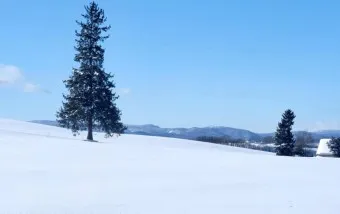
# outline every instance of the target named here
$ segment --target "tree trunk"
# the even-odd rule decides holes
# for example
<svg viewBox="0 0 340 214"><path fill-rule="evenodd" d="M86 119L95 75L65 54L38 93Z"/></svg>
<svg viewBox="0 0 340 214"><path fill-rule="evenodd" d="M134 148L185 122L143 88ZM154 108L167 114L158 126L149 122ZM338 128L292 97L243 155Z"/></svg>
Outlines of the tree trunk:
<svg viewBox="0 0 340 214"><path fill-rule="evenodd" d="M93 141L93 122L91 117L88 122L88 131L87 140L92 141Z"/></svg>

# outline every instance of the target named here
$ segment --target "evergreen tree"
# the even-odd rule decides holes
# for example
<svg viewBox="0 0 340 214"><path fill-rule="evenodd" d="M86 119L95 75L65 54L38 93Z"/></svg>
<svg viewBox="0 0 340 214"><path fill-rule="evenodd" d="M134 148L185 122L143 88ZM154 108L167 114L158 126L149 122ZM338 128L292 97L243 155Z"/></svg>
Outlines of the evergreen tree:
<svg viewBox="0 0 340 214"><path fill-rule="evenodd" d="M276 154L282 156L293 156L294 154L294 150L293 152L295 141L294 136L292 132L292 127L294 124L295 115L293 111L289 109L283 113L281 122L278 123L278 126L276 131L275 136Z"/></svg>
<svg viewBox="0 0 340 214"><path fill-rule="evenodd" d="M64 83L69 92L67 95L63 94L64 100L62 106L56 115L60 126L72 129L73 134L77 134L79 130L88 129L87 140L93 140L93 129L95 128L105 132L107 137L123 133L126 128L121 122L121 112L116 106L115 102L119 97L112 91L115 87L112 74L106 73L103 67L105 50L102 46L102 42L107 39L110 35L101 35L110 29L110 26L103 26L106 21L104 10L99 8L97 3L92 2L87 6L85 6L85 13L81 15L85 20L84 22L80 21L76 21L81 28L80 32L76 30L76 45L75 47L76 53L73 60L79 64L79 68L73 68L73 71L68 80L65 80Z"/></svg>
<svg viewBox="0 0 340 214"><path fill-rule="evenodd" d="M328 142L328 146L331 151L335 157L340 157L340 138L334 138L334 136L331 140L331 141Z"/></svg>
<svg viewBox="0 0 340 214"><path fill-rule="evenodd" d="M311 133L305 132L301 132L296 135L296 141L294 145L294 154L300 156L306 156L306 147L313 142L313 139Z"/></svg>

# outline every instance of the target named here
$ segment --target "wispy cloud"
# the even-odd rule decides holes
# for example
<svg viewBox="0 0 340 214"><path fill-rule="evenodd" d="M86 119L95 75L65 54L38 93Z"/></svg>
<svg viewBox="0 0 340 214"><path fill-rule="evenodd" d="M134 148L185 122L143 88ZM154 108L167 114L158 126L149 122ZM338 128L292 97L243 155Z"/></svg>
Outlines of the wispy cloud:
<svg viewBox="0 0 340 214"><path fill-rule="evenodd" d="M24 92L31 93L38 92L51 93L51 92L47 90L42 88L38 85L30 83L25 83L24 88Z"/></svg>
<svg viewBox="0 0 340 214"><path fill-rule="evenodd" d="M309 129L309 131L314 131L331 130L339 130L340 128L340 123L337 121L317 121L319 122L315 122Z"/></svg>
<svg viewBox="0 0 340 214"><path fill-rule="evenodd" d="M117 92L118 94L123 96L126 95L130 94L131 93L131 89L129 88L117 88Z"/></svg>
<svg viewBox="0 0 340 214"><path fill-rule="evenodd" d="M0 80L0 85L8 84L9 82L5 80Z"/></svg>
<svg viewBox="0 0 340 214"><path fill-rule="evenodd" d="M0 87L1 85L5 85L9 86L12 85L16 85L20 87L24 92L31 93L42 92L46 93L50 93L49 91L40 87L39 85L28 82L25 78L21 70L17 67L12 65L8 65L0 64Z"/></svg>

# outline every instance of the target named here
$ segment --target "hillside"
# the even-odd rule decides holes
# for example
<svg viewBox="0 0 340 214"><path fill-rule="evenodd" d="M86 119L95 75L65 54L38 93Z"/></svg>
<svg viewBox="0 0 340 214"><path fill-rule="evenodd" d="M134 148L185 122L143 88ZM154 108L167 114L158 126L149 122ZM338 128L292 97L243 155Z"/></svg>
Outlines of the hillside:
<svg viewBox="0 0 340 214"><path fill-rule="evenodd" d="M133 134L153 136L158 136L178 138L185 139L195 139L201 136L214 136L219 137L224 136L228 136L235 139L243 139L255 141L258 141L262 139L260 135L247 130L233 128L227 127L216 126L210 127L204 127L200 128L196 127L190 128L162 128L158 126L150 124L144 125L127 125L128 129L127 128L126 134ZM47 125L58 126L57 121L43 120L35 120L30 122Z"/></svg>
<svg viewBox="0 0 340 214"><path fill-rule="evenodd" d="M229 136L236 139L256 140L260 140L261 138L260 136L247 130L238 129L227 127L206 127L200 128L196 127L190 128L161 128L157 126L153 125L129 125L126 133L131 134L142 134L156 136L162 136L179 138L188 139L195 139L201 136L214 136L218 137L223 136Z"/></svg>
<svg viewBox="0 0 340 214"><path fill-rule="evenodd" d="M100 143L91 143L82 140L84 135L73 137L69 131L56 127L10 120L0 120L0 213L81 213L164 214L183 213L204 214L208 213L221 214L229 213L248 214L299 214L304 213L317 214L321 213L338 214L337 191L340 187L340 173L336 169L339 164L338 159L316 158L300 158L278 157L269 153L179 139L131 135L123 135L118 138L105 139L102 135L97 133L95 137Z"/></svg>
<svg viewBox="0 0 340 214"><path fill-rule="evenodd" d="M133 134L153 136L158 136L178 138L185 139L195 139L201 136L210 136L217 137L228 136L234 139L242 139L259 142L265 137L274 135L274 133L255 133L248 130L228 127L219 126L203 127L199 128L195 127L191 128L162 128L158 126L150 124L145 125L128 125L128 130L125 132L128 134ZM320 130L322 131L311 132L312 136L316 142L323 138L340 137L340 130ZM43 120L35 120L30 122L47 125L58 126L57 121ZM295 131L294 134L298 134L304 131Z"/></svg>

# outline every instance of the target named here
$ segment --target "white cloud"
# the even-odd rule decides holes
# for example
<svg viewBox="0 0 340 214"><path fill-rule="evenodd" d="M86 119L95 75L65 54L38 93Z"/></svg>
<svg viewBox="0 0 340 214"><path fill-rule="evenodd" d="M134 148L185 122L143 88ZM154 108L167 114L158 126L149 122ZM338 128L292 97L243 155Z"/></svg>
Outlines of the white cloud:
<svg viewBox="0 0 340 214"><path fill-rule="evenodd" d="M16 66L0 64L0 84L12 84L18 81L23 78L23 76L19 68L15 67Z"/></svg>
<svg viewBox="0 0 340 214"><path fill-rule="evenodd" d="M23 74L19 68L15 66L11 65L8 65L0 64L0 85L16 85L20 87L24 92L32 93L39 92L50 93L49 91L40 87L39 85L27 82Z"/></svg>

